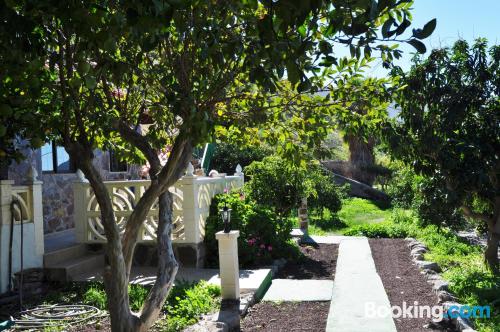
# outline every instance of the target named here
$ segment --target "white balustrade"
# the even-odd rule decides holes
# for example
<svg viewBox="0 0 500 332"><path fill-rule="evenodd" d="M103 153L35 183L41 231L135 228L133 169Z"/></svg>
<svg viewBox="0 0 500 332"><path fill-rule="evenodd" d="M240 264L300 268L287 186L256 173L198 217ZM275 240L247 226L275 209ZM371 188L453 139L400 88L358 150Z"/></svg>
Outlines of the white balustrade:
<svg viewBox="0 0 500 332"><path fill-rule="evenodd" d="M173 223L172 240L176 243L198 243L204 240L205 221L208 216L212 198L217 194L223 193L225 189L229 190L242 187L244 180L243 172L233 176L225 176L212 178L195 176L188 170L187 174L169 189L173 196ZM80 177L74 183L75 221L76 234L78 242L85 243L102 243L106 241L103 225L101 221L100 209L95 196L88 182ZM125 180L123 181L106 181L105 184L112 199L116 219L119 229L123 232L127 221L134 208L150 184L150 180ZM140 232L139 242L151 242L156 241L156 232L158 220L158 205L156 202L148 213Z"/></svg>

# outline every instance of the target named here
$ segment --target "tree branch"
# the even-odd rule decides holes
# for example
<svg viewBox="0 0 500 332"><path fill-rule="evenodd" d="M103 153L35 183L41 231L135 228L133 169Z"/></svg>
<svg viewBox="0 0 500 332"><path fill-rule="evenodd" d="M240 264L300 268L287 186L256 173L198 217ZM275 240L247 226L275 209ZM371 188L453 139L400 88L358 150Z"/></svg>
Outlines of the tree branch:
<svg viewBox="0 0 500 332"><path fill-rule="evenodd" d="M161 168L161 164L157 152L151 146L148 142L146 138L139 133L128 126L124 121L120 120L116 120L114 124L115 129L119 131L123 138L128 142L139 149L144 155L148 161L150 165L150 169L149 173L152 180L156 179Z"/></svg>

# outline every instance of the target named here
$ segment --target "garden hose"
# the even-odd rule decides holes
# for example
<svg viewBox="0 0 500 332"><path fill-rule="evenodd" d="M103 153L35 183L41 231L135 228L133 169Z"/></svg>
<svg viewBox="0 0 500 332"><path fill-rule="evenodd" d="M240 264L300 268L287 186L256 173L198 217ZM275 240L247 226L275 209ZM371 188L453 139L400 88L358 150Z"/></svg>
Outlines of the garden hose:
<svg viewBox="0 0 500 332"><path fill-rule="evenodd" d="M28 330L36 330L68 326L74 326L83 323L91 324L96 322L107 315L106 312L92 306L86 305L44 305L36 308L20 312L18 319L10 317L13 324L11 327L15 329Z"/></svg>
<svg viewBox="0 0 500 332"><path fill-rule="evenodd" d="M13 270L12 261L13 239L15 221L15 207L16 205L20 213L20 269L19 292L19 300L20 310L22 310L23 286L23 263L24 237L22 209L20 202L16 198L11 201L10 207L11 217L9 247L9 266L8 277L9 275L8 284L8 292L12 291L12 268Z"/></svg>

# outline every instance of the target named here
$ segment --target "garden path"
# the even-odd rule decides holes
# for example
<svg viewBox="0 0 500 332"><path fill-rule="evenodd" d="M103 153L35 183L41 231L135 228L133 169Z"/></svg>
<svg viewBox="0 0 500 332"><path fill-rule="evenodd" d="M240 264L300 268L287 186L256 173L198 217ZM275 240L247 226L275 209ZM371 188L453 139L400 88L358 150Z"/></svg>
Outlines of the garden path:
<svg viewBox="0 0 500 332"><path fill-rule="evenodd" d="M363 237L351 237L342 239L340 243L336 270L326 331L347 332L363 331L382 332L396 332L396 327L390 314L385 317L365 315L365 306L372 305L376 308L385 308L389 313L390 303L380 277L377 273L369 244L368 239Z"/></svg>

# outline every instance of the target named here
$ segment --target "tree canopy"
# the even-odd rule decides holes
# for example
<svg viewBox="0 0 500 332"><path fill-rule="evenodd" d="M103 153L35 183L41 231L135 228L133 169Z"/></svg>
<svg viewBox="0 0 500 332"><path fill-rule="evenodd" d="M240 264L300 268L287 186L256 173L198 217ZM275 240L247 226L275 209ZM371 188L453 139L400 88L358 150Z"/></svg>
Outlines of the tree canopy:
<svg viewBox="0 0 500 332"><path fill-rule="evenodd" d="M335 45L349 45L353 57L360 59L378 52L387 66L402 54L394 43L407 41L421 51L426 49L419 40L431 34L436 24L434 19L421 29L414 29L410 37L402 37L411 22L411 0L311 1L270 0L220 1L143 1L127 0L117 1L95 0L87 1L26 0L22 1L0 1L1 70L0 103L0 149L3 160L19 157L19 149L14 142L16 138L24 139L34 148L53 138L65 148L88 179L98 202L107 239L106 252L109 260L105 276L112 327L116 331L147 330L155 320L175 277L177 266L171 245L172 198L168 189L183 173L191 156L193 146L211 140L217 126L246 128L269 120L264 113L271 105L268 93L275 94L282 79L286 77L293 90L317 92L323 82L322 69L337 64L344 67L354 66L353 62L338 61L335 55ZM122 158L148 162L151 184L138 202L123 231L116 224L112 203L99 173L92 162L94 148L106 149L112 147ZM129 306L127 284L138 233L147 211L159 199L158 246L159 263L157 279L140 313L132 313ZM167 163L163 166L156 153L167 145L172 146ZM150 124L147 129L139 130L144 123Z"/></svg>
<svg viewBox="0 0 500 332"><path fill-rule="evenodd" d="M417 58L410 72L403 75L402 81L405 87L401 92L398 100L401 110L388 137L388 142L393 154L414 167L417 172L445 183L450 201L461 207L467 216L482 220L488 225L489 237L486 259L492 268L498 269L497 249L500 237L500 59L500 46L493 46L488 51L486 39L478 39L472 46L461 39L450 48L434 50L427 59ZM479 211L474 209L476 199L484 202L488 207Z"/></svg>

